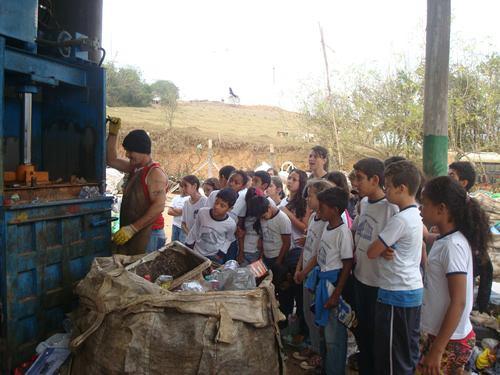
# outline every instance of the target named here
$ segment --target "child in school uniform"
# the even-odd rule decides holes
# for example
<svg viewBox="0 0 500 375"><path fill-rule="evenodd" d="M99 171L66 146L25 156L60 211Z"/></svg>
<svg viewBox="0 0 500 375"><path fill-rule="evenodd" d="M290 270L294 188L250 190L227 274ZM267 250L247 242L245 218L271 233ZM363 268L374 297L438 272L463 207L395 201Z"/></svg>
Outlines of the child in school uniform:
<svg viewBox="0 0 500 375"><path fill-rule="evenodd" d="M236 169L236 168L230 165L227 165L222 167L219 171L219 188L212 190L208 196L205 207L207 207L212 208L214 204L216 197L216 196L220 189L223 189L227 187L228 182L231 175Z"/></svg>
<svg viewBox="0 0 500 375"><path fill-rule="evenodd" d="M171 205L168 209L168 215L173 216L172 225L172 241L179 241L184 243L186 235L182 229L182 216L183 208L185 203L190 197L185 194L182 184L180 184L180 194L175 196L172 201Z"/></svg>
<svg viewBox="0 0 500 375"><path fill-rule="evenodd" d="M260 227L260 218L253 216L253 213L257 211L251 207L253 198L258 196L262 197L264 196L262 191L253 187L249 187L245 197L246 203L246 212L244 217L240 220L239 225L242 230L242 235L238 237L238 255L237 260L240 265L246 265L257 261L261 256L260 248L262 247L261 239L258 230Z"/></svg>
<svg viewBox="0 0 500 375"><path fill-rule="evenodd" d="M272 176L271 181L268 188L266 190L266 195L274 202L277 207L281 206L281 203L285 197L285 194L283 190L283 183L280 177L278 176Z"/></svg>
<svg viewBox="0 0 500 375"><path fill-rule="evenodd" d="M245 171L241 170L235 170L231 175L228 182L228 187L234 190L238 194L238 198L233 208L231 209L230 214L237 223L239 217L244 217L246 209L246 205L245 198L247 191L247 185L250 180L248 176Z"/></svg>
<svg viewBox="0 0 500 375"><path fill-rule="evenodd" d="M209 178L203 181L202 188L204 193L207 198L209 197L212 192L216 190L220 190L220 186L219 181L217 178Z"/></svg>
<svg viewBox="0 0 500 375"><path fill-rule="evenodd" d="M321 219L318 212L319 206L319 202L317 198L317 194L329 188L335 187L329 181L322 179L313 179L308 181L306 188L306 196L307 204L313 213L310 216L307 230L306 239L301 257L296 268L294 279L297 284L302 284L308 275L317 264L317 254L324 228L327 223ZM303 304L304 318L308 328L309 333L310 345L300 352L293 352L293 358L303 361L307 361L305 365L300 364L302 368L307 369L317 368L321 365L320 348L320 334L319 329L314 321L314 314L310 308L314 300L314 291L311 291L303 285Z"/></svg>
<svg viewBox="0 0 500 375"><path fill-rule="evenodd" d="M280 304L286 316L293 313L294 305L296 306L296 314L299 319L300 327L300 335L305 336L307 333L307 327L304 318L302 285L298 284L293 280L296 268L302 252L305 241L305 234L311 213L311 211L307 206L307 202L303 195L308 179L307 175L303 170L295 169L290 172L287 180L287 184L289 195L285 205L282 201L281 209L289 218L292 224L292 235L291 239L292 243L285 262L287 269L286 278L288 282L283 284L282 290L280 292Z"/></svg>
<svg viewBox="0 0 500 375"><path fill-rule="evenodd" d="M382 161L375 158L367 158L359 160L354 166L355 174L354 184L357 190L363 198L360 202L360 211L355 220L351 229L354 231L355 253L354 282L354 291L355 309L357 314L358 324L355 335L360 353L358 361L360 375L373 375L374 363L373 351L374 343L375 308L378 296L379 277L378 270L378 263L368 258L367 253L368 248L378 237L390 218L399 211L398 207L387 201L383 188L384 184L384 165Z"/></svg>
<svg viewBox="0 0 500 375"><path fill-rule="evenodd" d="M348 205L348 193L341 188L333 187L318 193L317 198L319 202L319 215L327 224L322 232L317 258L317 267L309 277L313 280L317 278L315 294L315 321L318 326L323 327L324 341L325 345L324 352L324 369L327 375L337 375L345 373L347 350L347 328L338 319L338 307L341 302L341 297L353 265L353 242L352 235L348 227L342 220L341 215ZM308 287L312 281L308 279Z"/></svg>
<svg viewBox="0 0 500 375"><path fill-rule="evenodd" d="M247 174L242 170L235 170L231 175L228 182L227 186L237 193L238 197L234 205L230 211L229 210L229 214L233 220L237 223L237 233L236 231L237 239L243 235L238 231L238 225L242 225L241 219L246 215L246 204L245 197L248 190L247 185L250 180ZM225 261L232 260L236 260L238 253L238 242L236 239L232 244L226 255Z"/></svg>
<svg viewBox="0 0 500 375"><path fill-rule="evenodd" d="M463 374L464 366L468 361L475 343L475 335L469 318L473 303L473 248L481 254L486 252L491 237L487 216L476 200L468 196L466 190L450 177L442 176L428 181L424 188L422 214L424 223L436 226L440 235L434 242L428 256L424 285L421 329L424 335L422 340L421 355L418 370L423 374Z"/></svg>
<svg viewBox="0 0 500 375"><path fill-rule="evenodd" d="M384 172L385 188L387 200L399 207L399 212L390 218L376 240L369 247L367 255L374 262L378 262L379 269L378 298L375 309L374 369L372 374L414 374L419 356L419 332L421 307L423 295L423 285L420 270L423 236L423 225L415 197L420 184L420 174L418 169L412 162L403 160L389 164Z"/></svg>
<svg viewBox="0 0 500 375"><path fill-rule="evenodd" d="M200 209L193 225L187 237L186 242L188 246L192 247L194 251L218 263L222 263L227 252L231 244L235 239L236 222L227 214L236 201L238 195L231 189L227 188L219 191L217 195L213 208L209 208L205 207Z"/></svg>
<svg viewBox="0 0 500 375"><path fill-rule="evenodd" d="M258 196L252 198L248 208L248 214L260 219L260 234L262 238L262 259L268 268L272 269L275 281L280 269L283 265L285 257L290 247L291 229L291 223L289 218L280 210L276 207L269 204L269 201L264 197Z"/></svg>
<svg viewBox="0 0 500 375"><path fill-rule="evenodd" d="M339 187L345 190L350 197L350 191L346 176L342 172L338 171L334 171L328 173L325 178L335 186ZM347 224L350 229L353 221L349 212L349 200L348 203L348 207L342 215L343 222Z"/></svg>
<svg viewBox="0 0 500 375"><path fill-rule="evenodd" d="M482 312L486 312L489 304L493 279L493 266L488 252L481 254L473 249L474 263L474 277L479 276L479 283L476 302L476 309ZM472 188L475 184L476 178L476 173L474 167L470 162L464 161L452 162L448 167L448 175L459 183L469 193Z"/></svg>
<svg viewBox="0 0 500 375"><path fill-rule="evenodd" d="M199 191L200 185L200 181L195 175L189 175L182 178L181 184L183 188L185 193L189 198L185 203L182 210L182 228L186 236L193 225L199 210L205 206L207 198L201 195Z"/></svg>

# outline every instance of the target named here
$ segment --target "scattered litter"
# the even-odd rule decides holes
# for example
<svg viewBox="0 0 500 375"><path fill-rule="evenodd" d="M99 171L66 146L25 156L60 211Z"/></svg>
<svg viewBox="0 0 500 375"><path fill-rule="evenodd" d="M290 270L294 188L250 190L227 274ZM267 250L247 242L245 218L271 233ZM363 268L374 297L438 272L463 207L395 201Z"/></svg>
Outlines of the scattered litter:
<svg viewBox="0 0 500 375"><path fill-rule="evenodd" d="M477 311L472 311L471 315L470 316L471 322L477 325L484 327L489 328L497 332L500 332L499 324L498 320L494 317L486 313L480 313Z"/></svg>
<svg viewBox="0 0 500 375"><path fill-rule="evenodd" d="M85 186L80 190L79 197L81 199L88 199L93 198L101 196L100 195L99 189L95 186L89 187L91 186Z"/></svg>
<svg viewBox="0 0 500 375"><path fill-rule="evenodd" d="M63 348L49 347L41 354L29 369L26 373L26 375L49 375L56 374L60 368L72 352L67 348Z"/></svg>
<svg viewBox="0 0 500 375"><path fill-rule="evenodd" d="M36 348L36 351L39 355L46 351L49 348L68 348L69 343L70 339L70 334L66 333L59 333L53 335L46 340L38 344Z"/></svg>
<svg viewBox="0 0 500 375"><path fill-rule="evenodd" d="M168 289L167 290L171 287L173 280L173 276L169 275L161 275L156 279L155 283L164 289Z"/></svg>

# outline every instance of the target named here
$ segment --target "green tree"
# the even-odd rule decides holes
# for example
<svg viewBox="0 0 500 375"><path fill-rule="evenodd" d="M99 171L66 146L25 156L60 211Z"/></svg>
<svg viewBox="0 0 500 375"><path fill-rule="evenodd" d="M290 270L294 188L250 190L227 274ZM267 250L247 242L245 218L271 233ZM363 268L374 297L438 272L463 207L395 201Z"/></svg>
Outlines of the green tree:
<svg viewBox="0 0 500 375"><path fill-rule="evenodd" d="M105 65L107 76L106 82L107 86L107 104L110 106L122 106L141 107L148 106L151 101L152 95L150 86L144 82L141 71L134 67L125 67L119 68L112 62Z"/></svg>
<svg viewBox="0 0 500 375"><path fill-rule="evenodd" d="M179 90L177 86L172 82L167 80L160 80L155 82L151 85L151 89L154 95L160 97L160 103L165 112L167 122L170 128L172 128L175 115L177 108L177 103L179 96Z"/></svg>
<svg viewBox="0 0 500 375"><path fill-rule="evenodd" d="M150 85L153 95L160 97L162 101L163 100L171 100L172 98L179 99L179 90L177 86L173 82L166 80L159 80Z"/></svg>
<svg viewBox="0 0 500 375"><path fill-rule="evenodd" d="M449 84L449 126L450 146L460 153L474 151L497 151L499 147L500 125L500 58L499 54L493 54L480 62L467 64L462 63L451 66Z"/></svg>
<svg viewBox="0 0 500 375"><path fill-rule="evenodd" d="M318 133L323 144L331 149L335 148L333 141L332 113L335 113L336 122L340 133L341 147L352 158L371 154L383 158L390 155L401 155L413 159L420 159L422 151L424 73L424 65L420 64L415 70L401 69L388 76L382 77L375 72L357 72L351 89L347 92L334 91L329 98L323 91L315 91L306 99L303 114L310 128L306 131ZM485 151L498 151L500 147L500 57L497 53L458 63L450 67L449 88L449 127L450 149L461 153Z"/></svg>

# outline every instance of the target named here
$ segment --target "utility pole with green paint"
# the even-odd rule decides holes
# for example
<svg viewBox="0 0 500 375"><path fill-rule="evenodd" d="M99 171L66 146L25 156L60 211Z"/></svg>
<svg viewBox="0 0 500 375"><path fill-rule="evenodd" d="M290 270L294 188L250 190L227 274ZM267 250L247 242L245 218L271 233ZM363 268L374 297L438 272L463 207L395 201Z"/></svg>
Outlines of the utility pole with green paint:
<svg viewBox="0 0 500 375"><path fill-rule="evenodd" d="M448 156L448 87L450 36L451 0L427 0L427 9L426 50L425 73L424 109L424 129L423 162L424 173L429 177L447 174Z"/></svg>

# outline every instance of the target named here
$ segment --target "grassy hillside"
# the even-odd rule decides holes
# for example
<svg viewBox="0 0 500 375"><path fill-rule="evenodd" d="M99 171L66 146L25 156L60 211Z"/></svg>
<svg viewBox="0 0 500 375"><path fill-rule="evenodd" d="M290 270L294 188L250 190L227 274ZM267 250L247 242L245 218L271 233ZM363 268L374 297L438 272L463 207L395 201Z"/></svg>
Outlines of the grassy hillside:
<svg viewBox="0 0 500 375"><path fill-rule="evenodd" d="M277 107L259 106L237 106L215 102L179 102L173 125L174 129L195 138L203 138L237 143L241 142L251 144L272 144L280 145L294 143L302 138L306 127L299 114L283 110ZM107 111L109 115L121 117L128 127L136 128L141 127L153 132L168 129L165 112L158 106L144 108L118 107L110 107ZM288 132L288 137L278 137L278 131Z"/></svg>
<svg viewBox="0 0 500 375"><path fill-rule="evenodd" d="M245 169L253 169L264 161L279 167L284 161L291 161L299 167L305 168L309 149L312 145L303 141L303 135L307 133L305 124L301 119L299 114L268 106L236 106L214 102L179 102L172 130L168 127L164 110L157 106L143 108L121 107L107 107L107 115L122 117L123 127L120 137L135 128L142 128L150 133L153 143L153 157L161 163L171 176L177 177L196 172L199 177L207 177L207 168L198 169L207 159L207 139L213 139L213 160L218 167L228 164ZM269 144L275 145L275 156L269 153ZM287 132L287 136L279 136L278 131Z"/></svg>

